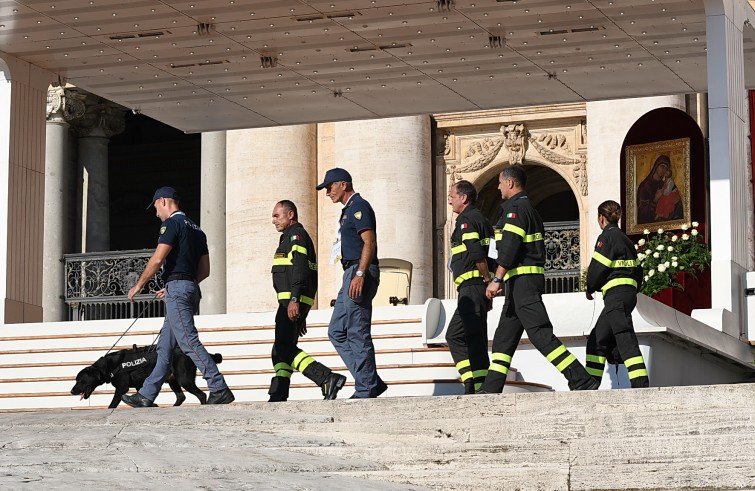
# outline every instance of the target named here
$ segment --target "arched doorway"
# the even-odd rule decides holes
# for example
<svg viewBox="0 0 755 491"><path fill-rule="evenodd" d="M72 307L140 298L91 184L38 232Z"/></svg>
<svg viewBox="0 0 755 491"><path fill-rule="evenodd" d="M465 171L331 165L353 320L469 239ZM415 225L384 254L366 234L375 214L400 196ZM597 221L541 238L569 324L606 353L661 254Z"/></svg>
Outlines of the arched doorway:
<svg viewBox="0 0 755 491"><path fill-rule="evenodd" d="M579 287L580 273L580 239L579 206L576 198L569 184L558 172L546 166L525 164L523 166L528 176L527 195L542 218L546 229L545 239L546 245L546 293L561 293L577 291ZM500 218L502 199L498 190L498 174L483 185L478 196L478 207L491 224L496 224Z"/></svg>

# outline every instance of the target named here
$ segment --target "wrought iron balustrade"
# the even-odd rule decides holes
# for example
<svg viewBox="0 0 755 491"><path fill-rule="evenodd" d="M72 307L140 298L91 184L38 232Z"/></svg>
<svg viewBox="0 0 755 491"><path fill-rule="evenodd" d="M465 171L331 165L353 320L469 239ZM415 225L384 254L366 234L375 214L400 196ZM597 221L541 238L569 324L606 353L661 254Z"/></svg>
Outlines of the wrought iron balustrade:
<svg viewBox="0 0 755 491"><path fill-rule="evenodd" d="M91 320L133 318L141 313L141 317L164 317L164 301L154 299L155 292L163 287L162 280L157 276L150 280L140 294L136 296L134 302L129 301L127 295L129 290L137 281L154 250L131 250L127 251L112 251L65 255L65 301L68 306L68 320Z"/></svg>
<svg viewBox="0 0 755 491"><path fill-rule="evenodd" d="M545 223L545 234L544 238L546 251L545 268L546 293L566 293L580 290L580 240L579 221L570 221L568 222L551 222Z"/></svg>

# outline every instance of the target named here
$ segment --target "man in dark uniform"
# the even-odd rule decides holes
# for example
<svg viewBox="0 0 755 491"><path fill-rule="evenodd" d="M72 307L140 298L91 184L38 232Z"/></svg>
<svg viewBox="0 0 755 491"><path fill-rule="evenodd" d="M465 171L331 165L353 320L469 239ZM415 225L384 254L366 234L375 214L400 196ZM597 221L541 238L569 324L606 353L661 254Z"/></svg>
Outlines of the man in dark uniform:
<svg viewBox="0 0 755 491"><path fill-rule="evenodd" d="M210 393L207 404L229 404L235 399L213 359L199 340L193 317L198 308L201 294L198 284L210 275L210 265L206 234L179 209L179 196L172 187L160 187L155 193L147 209L154 206L157 216L162 222L157 247L136 284L127 294L131 301L163 265L162 277L166 287L157 294L165 300L166 315L157 346L157 365L136 394L122 396L123 401L133 407L151 407L170 371L173 348L177 344L185 354L191 358L206 380Z"/></svg>
<svg viewBox="0 0 755 491"><path fill-rule="evenodd" d="M485 393L502 393L513 355L519 343L522 333L526 330L530 341L567 379L571 390L597 389L599 385L586 371L584 367L555 335L541 298L544 291L544 265L545 261L544 230L542 219L529 201L525 191L527 176L521 166L512 166L504 168L499 177L499 189L504 200L502 217L496 228L495 237L498 254L496 275L487 287L487 296L491 299L501 293L501 284L505 282L505 301L498 327L494 336L490 368L481 390Z"/></svg>
<svg viewBox="0 0 755 491"><path fill-rule="evenodd" d="M487 261L488 250L493 229L475 205L478 193L470 181L462 180L451 186L448 199L454 213L458 214L454 231L451 237L451 258L450 265L458 292L458 306L450 322L446 335L446 340L465 388L465 394L473 394L480 389L487 373L489 364L487 329L487 313L492 304L486 297L486 286L490 277Z"/></svg>
<svg viewBox="0 0 755 491"><path fill-rule="evenodd" d="M275 340L272 352L272 360L276 374L271 381L269 402L287 401L289 394L290 378L294 370L298 370L322 388L323 397L327 400L335 399L339 390L344 386L347 377L333 372L327 367L316 361L308 354L297 347L298 337L306 334L306 317L314 301L317 289L317 260L313 242L303 226L298 221L298 213L295 204L287 199L275 204L272 215L272 222L281 234L279 244L274 256L272 269L273 283L279 303L276 319Z"/></svg>
<svg viewBox="0 0 755 491"><path fill-rule="evenodd" d="M377 250L375 214L370 204L354 191L350 174L345 169L335 168L327 171L323 181L316 189L326 189L327 196L335 203L343 204L340 220L339 239L334 247L334 255L339 257L344 270L342 287L339 291L329 327L329 338L355 379L355 392L351 398L374 398L386 391L387 387L377 373L374 347L371 334L372 301L377 292L380 276Z"/></svg>
<svg viewBox="0 0 755 491"><path fill-rule="evenodd" d="M644 276L633 242L617 227L622 215L621 207L617 202L609 200L602 203L598 208L598 222L602 232L597 240L595 250L589 266L586 281L586 296L588 300L593 300L592 293L598 290L602 291L604 302L604 308L589 336L587 344L586 369L599 383L602 379L606 359L612 364L625 363L632 388L650 387L648 373L632 323L631 314L636 305L638 289Z"/></svg>

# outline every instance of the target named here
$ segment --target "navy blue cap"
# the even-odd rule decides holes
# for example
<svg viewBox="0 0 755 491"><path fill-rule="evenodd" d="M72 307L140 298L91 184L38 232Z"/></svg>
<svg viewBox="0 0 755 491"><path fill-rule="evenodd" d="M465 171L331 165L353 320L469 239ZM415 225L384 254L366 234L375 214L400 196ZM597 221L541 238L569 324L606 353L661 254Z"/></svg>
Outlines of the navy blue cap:
<svg viewBox="0 0 755 491"><path fill-rule="evenodd" d="M148 205L146 209L149 210L154 204L156 200L163 198L169 198L174 200L179 201L179 195L173 187L163 186L156 190L151 201Z"/></svg>
<svg viewBox="0 0 755 491"><path fill-rule="evenodd" d="M316 190L320 190L326 187L330 184L334 182L344 181L347 182L352 182L352 178L348 171L344 169L340 168L334 168L327 171L325 175L324 179L322 183L316 187Z"/></svg>

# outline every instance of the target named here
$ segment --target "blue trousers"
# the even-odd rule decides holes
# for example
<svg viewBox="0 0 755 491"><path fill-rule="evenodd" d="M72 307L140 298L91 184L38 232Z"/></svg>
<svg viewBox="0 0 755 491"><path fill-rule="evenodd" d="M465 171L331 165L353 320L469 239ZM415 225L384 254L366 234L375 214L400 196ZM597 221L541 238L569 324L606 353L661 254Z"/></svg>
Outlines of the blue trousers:
<svg viewBox="0 0 755 491"><path fill-rule="evenodd" d="M165 380L171 372L172 353L176 343L186 355L187 354L201 372L211 392L215 392L228 388L226 383L216 364L200 341L194 322L193 315L198 309L200 298L200 291L198 286L195 282L186 280L174 280L165 284L166 294L165 298L166 310L166 315L157 346L157 360L155 368L147 378L139 392L142 396L151 401L155 400Z"/></svg>
<svg viewBox="0 0 755 491"><path fill-rule="evenodd" d="M348 296L349 286L358 268L356 264L344 270L342 286L338 294L328 331L329 338L352 375L355 381L355 397L360 398L377 397L377 387L382 383L377 373L374 346L371 335L372 301L376 294L379 283L380 271L378 265L371 265L365 275L362 297L356 301Z"/></svg>

